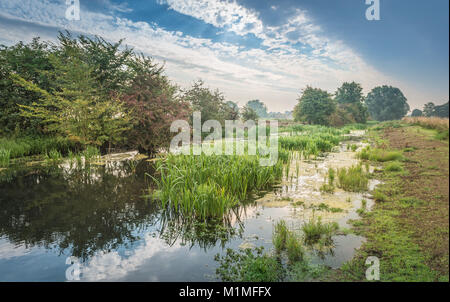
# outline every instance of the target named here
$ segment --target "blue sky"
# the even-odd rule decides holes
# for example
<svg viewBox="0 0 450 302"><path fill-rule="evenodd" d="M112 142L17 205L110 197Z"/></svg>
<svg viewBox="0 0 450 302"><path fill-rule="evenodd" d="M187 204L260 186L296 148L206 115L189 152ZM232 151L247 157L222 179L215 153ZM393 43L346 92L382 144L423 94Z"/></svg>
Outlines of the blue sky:
<svg viewBox="0 0 450 302"><path fill-rule="evenodd" d="M265 102L271 111L283 111L292 109L302 88L309 85L333 92L345 81L356 81L361 83L366 93L376 86L386 84L401 88L412 108L421 108L428 100L440 104L448 101L449 89L449 2L445 0L380 0L381 21L369 21L365 19L366 0L279 0L275 1L247 0L226 1L216 0L137 0L133 1L105 0L81 0L81 21L65 20L66 0L0 0L0 43L11 45L21 40L28 41L36 35L46 40L54 40L58 30L67 29L77 33L102 36L113 42L125 37L125 43L165 64L167 73L173 81L183 87L188 87L194 80L201 78L212 88L217 88L223 92L228 100L236 101L241 105L251 99L259 99Z"/></svg>

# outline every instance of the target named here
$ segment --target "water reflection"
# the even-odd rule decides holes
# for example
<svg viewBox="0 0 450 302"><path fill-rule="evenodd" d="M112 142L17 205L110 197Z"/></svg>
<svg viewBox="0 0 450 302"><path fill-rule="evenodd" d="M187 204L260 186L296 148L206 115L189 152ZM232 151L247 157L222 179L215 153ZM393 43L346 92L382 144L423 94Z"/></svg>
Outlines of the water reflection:
<svg viewBox="0 0 450 302"><path fill-rule="evenodd" d="M110 161L88 164L84 162L69 161L61 163L31 167L14 167L14 175L6 181L0 182L0 237L8 240L11 244L29 249L36 247L57 250L59 254L74 256L84 261L99 253L107 253L122 248L128 248L135 242L150 234L158 238L168 246L177 244L191 248L197 246L204 250L217 246L224 247L229 240L242 234L243 227L240 216L245 216L247 207L243 206L235 209L220 221L189 221L172 211L159 209L158 204L145 198L150 179L146 177L146 173L154 173L153 165L145 161L130 161Z"/></svg>
<svg viewBox="0 0 450 302"><path fill-rule="evenodd" d="M60 253L65 253L84 259L89 257L99 250L109 250L114 249L121 245L127 245L138 239L134 234L136 230L150 227L154 222L157 211L155 204L149 203L142 198L144 188L146 187L144 173L152 168L142 163L135 174L126 172L130 169L126 162L116 162L114 166L108 165L85 168L50 166L19 170L13 182L0 182L0 235L16 245L24 245L28 248L39 246L58 249Z"/></svg>

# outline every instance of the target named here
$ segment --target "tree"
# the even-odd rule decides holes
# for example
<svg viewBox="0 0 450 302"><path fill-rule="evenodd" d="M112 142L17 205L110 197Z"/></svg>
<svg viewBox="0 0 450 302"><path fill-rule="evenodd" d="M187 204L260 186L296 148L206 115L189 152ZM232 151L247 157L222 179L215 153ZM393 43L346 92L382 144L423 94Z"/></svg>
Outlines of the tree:
<svg viewBox="0 0 450 302"><path fill-rule="evenodd" d="M241 117L242 115L242 119L244 122L250 120L256 121L258 119L258 115L252 108L247 105L243 107Z"/></svg>
<svg viewBox="0 0 450 302"><path fill-rule="evenodd" d="M36 99L37 94L22 87L14 84L11 74L15 74L29 81L31 81L43 89L48 90L52 84L48 74L53 68L49 60L49 56L51 48L49 43L40 41L39 38L34 38L31 43L25 44L20 42L12 47L0 46L0 133L10 134L16 131L25 132L32 134L36 134L41 132L39 120L31 118L26 118L21 115L19 105L29 105Z"/></svg>
<svg viewBox="0 0 450 302"><path fill-rule="evenodd" d="M424 105L423 112L424 116L429 117L433 116L434 114L435 108L435 104L431 102L429 102Z"/></svg>
<svg viewBox="0 0 450 302"><path fill-rule="evenodd" d="M400 119L406 115L409 110L409 106L405 97L401 91L397 88L390 86L385 85L380 87L375 87L367 96L365 102L368 108L369 113L371 117L375 120L381 121L392 120Z"/></svg>
<svg viewBox="0 0 450 302"><path fill-rule="evenodd" d="M156 154L159 148L168 148L172 138L175 134L170 132L170 127L173 121L178 120L188 120L190 111L189 104L178 97L177 96L177 87L171 84L166 77L159 73L153 74L149 72L141 75L134 79L130 92L122 97L129 110L132 110L133 128L127 134L129 147L136 148L143 153Z"/></svg>
<svg viewBox="0 0 450 302"><path fill-rule="evenodd" d="M449 102L446 103L442 105L435 106L434 115L438 117L444 118L448 118L449 116Z"/></svg>
<svg viewBox="0 0 450 302"><path fill-rule="evenodd" d="M234 102L230 101L227 101L226 104L229 107L226 107L226 110L227 120L238 120L239 118L239 109L238 105Z"/></svg>
<svg viewBox="0 0 450 302"><path fill-rule="evenodd" d="M412 117L421 117L423 115L422 111L418 109L414 109L411 114Z"/></svg>
<svg viewBox="0 0 450 302"><path fill-rule="evenodd" d="M352 83L344 82L340 88L338 88L335 94L335 99L341 109L341 113L345 111L350 114L352 119L356 122L361 123L366 123L368 115L367 107L364 103L364 97L362 93L362 89L361 85L355 82L350 82Z"/></svg>
<svg viewBox="0 0 450 302"><path fill-rule="evenodd" d="M60 90L49 92L15 74L11 75L15 84L39 95L31 105L19 105L21 109L21 115L28 118L36 118L40 120L42 126L48 132L55 132L67 137L71 141L76 142L84 146L89 145L101 146L105 143L112 144L123 141L123 133L130 127L130 116L123 103L113 96L105 96L96 89L96 80L92 76L92 67L82 61L75 50L67 62L57 62L57 57L52 58L55 69L53 76L59 80Z"/></svg>
<svg viewBox="0 0 450 302"><path fill-rule="evenodd" d="M192 108L192 111L197 111L201 112L201 120L202 124L208 120L216 120L220 122L224 127L224 121L229 118L230 107L225 103L225 99L223 94L218 90L212 90L204 86L204 82L201 80L197 80L192 86L189 90L185 90L182 98L190 104Z"/></svg>
<svg viewBox="0 0 450 302"><path fill-rule="evenodd" d="M247 106L255 111L258 116L258 117L263 118L267 117L268 113L267 114L267 109L266 105L262 102L258 100L253 100L248 102L247 102L246 106Z"/></svg>
<svg viewBox="0 0 450 302"><path fill-rule="evenodd" d="M298 100L299 102L294 109L294 116L295 120L300 121L306 122L310 124L314 124L329 125L329 117L334 113L336 109L336 105L330 94L326 91L319 89L313 88L309 86L304 90L302 96Z"/></svg>
<svg viewBox="0 0 450 302"><path fill-rule="evenodd" d="M362 93L362 89L361 85L355 82L347 83L349 82L344 82L340 88L338 88L335 94L335 100L340 104L350 104L361 103L365 100Z"/></svg>

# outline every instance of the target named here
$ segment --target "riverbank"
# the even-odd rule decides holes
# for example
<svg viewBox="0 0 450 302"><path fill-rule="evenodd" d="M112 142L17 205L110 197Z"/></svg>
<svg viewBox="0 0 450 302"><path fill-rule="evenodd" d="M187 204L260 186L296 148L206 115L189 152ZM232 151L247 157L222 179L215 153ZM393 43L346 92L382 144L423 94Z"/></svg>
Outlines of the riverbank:
<svg viewBox="0 0 450 302"><path fill-rule="evenodd" d="M374 192L376 202L371 212L365 213L362 219L353 221L354 231L367 239L357 253L354 259L324 278L329 281L366 281L365 273L368 266L364 263L368 256L377 256L380 260L380 281L449 281L449 276L449 171L449 140L440 140L437 131L416 126L401 124L394 127L378 127L370 133L370 140L380 149L402 152L402 159L394 163L390 161L382 162L383 169L376 171L376 177L384 182Z"/></svg>

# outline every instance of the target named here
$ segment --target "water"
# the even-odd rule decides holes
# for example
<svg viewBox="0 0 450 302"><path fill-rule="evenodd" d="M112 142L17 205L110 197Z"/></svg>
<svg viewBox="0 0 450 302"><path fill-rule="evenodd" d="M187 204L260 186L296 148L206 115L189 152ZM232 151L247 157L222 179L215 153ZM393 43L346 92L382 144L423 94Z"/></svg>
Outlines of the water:
<svg viewBox="0 0 450 302"><path fill-rule="evenodd" d="M217 266L213 256L227 248L237 249L263 245L270 252L273 223L284 218L292 228L297 229L313 215L320 215L324 221L337 221L341 227L348 227L348 220L357 218L356 210L360 207L362 198L367 199L369 208L372 202L362 194L343 192L338 189L334 195L322 194L318 191L328 167L344 167L357 163L355 152L347 151L345 143L338 151L318 160L308 162L300 161L299 175L296 175L296 161L292 162L289 178L283 180L279 187L261 197L256 197L230 215L225 224L212 230L200 225L190 225L183 222L175 214L162 211L157 204L148 200L144 196L151 180L145 175L154 173L152 163L131 153L115 156L89 166L67 163L55 165L36 162L21 163L0 173L0 281L66 281L66 270L71 268L70 262L66 262L68 257L76 257L81 265L80 281L215 281L214 273ZM335 249L322 255L311 254L311 261L328 265L335 268L351 258L365 238L354 235L334 235ZM342 208L342 212L311 211L311 206L324 203L334 208ZM304 203L301 207L293 205L300 201ZM351 142L363 147L361 142Z"/></svg>

